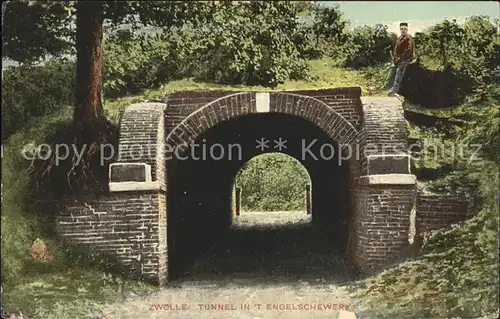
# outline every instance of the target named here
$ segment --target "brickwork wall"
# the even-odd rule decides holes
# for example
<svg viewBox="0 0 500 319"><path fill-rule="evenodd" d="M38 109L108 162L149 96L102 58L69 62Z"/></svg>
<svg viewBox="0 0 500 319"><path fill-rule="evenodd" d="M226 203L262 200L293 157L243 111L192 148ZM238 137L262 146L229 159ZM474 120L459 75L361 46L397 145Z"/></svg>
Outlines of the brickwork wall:
<svg viewBox="0 0 500 319"><path fill-rule="evenodd" d="M164 128L164 113L166 105L162 103L136 103L127 107L123 113L120 121L119 146L117 163L145 163L151 165L152 180L156 182L159 173L161 179L164 175L164 167L158 167L158 163L164 163L161 159L164 134Z"/></svg>
<svg viewBox="0 0 500 319"><path fill-rule="evenodd" d="M458 198L439 195L419 193L417 200L416 233L419 234L431 230L442 228L452 224L467 220L468 218L468 205L467 201L461 200Z"/></svg>
<svg viewBox="0 0 500 319"><path fill-rule="evenodd" d="M392 185L388 184L372 185L360 184L358 176L368 175L368 155L383 155L396 154L400 151L404 152L406 147L406 124L401 103L396 97L362 97L362 115L361 128L357 136L356 165L358 171L350 185L351 202L350 235L348 251L348 258L361 270L368 273L379 269L388 262L398 253L409 245L410 221L410 214L415 205L416 190L415 185ZM389 174L393 173L391 169L381 169L379 174ZM390 167L393 163L389 163L386 168Z"/></svg>
<svg viewBox="0 0 500 319"><path fill-rule="evenodd" d="M168 107L166 113L165 131L168 134L189 115L207 104L225 96L237 93L237 91L189 91L187 92L179 92L171 94L167 98Z"/></svg>
<svg viewBox="0 0 500 319"><path fill-rule="evenodd" d="M167 280L167 263L166 218L163 218L166 211L165 194L156 192L125 192L121 193L96 195L85 195L79 198L72 198L54 203L58 212L57 223L59 232L72 243L87 246L100 252L117 258L120 262L141 274L146 279L161 285Z"/></svg>
<svg viewBox="0 0 500 319"><path fill-rule="evenodd" d="M412 185L359 185L350 190L354 195L352 227L349 258L361 270L368 273L379 268L392 259L395 254L409 245L408 239L410 226L410 212L414 205L415 189Z"/></svg>
<svg viewBox="0 0 500 319"><path fill-rule="evenodd" d="M357 130L349 121L326 104L323 101L294 93L287 92L285 93L270 93L270 111L285 114L294 115L305 119L314 123L335 141L342 145L345 144L351 144L357 135ZM354 105L348 107L354 107Z"/></svg>
<svg viewBox="0 0 500 319"><path fill-rule="evenodd" d="M363 109L360 97L361 95L361 89L358 87L351 87L347 88L341 88L317 90L304 90L289 92L294 94L307 96L315 98L323 102L348 121L359 131L361 128L363 117Z"/></svg>
<svg viewBox="0 0 500 319"><path fill-rule="evenodd" d="M254 92L239 92L212 101L183 119L176 127L167 129L168 135L165 142L172 146L192 143L200 134L218 123L243 115L257 113ZM358 133L355 127L347 120L324 102L315 98L311 98L293 93L270 93L270 111L298 116L317 124L321 128L334 140L342 144L349 144L354 142ZM357 107L356 104L348 104L344 111L348 108L352 108L352 117L359 121L360 115L354 114ZM167 111L167 126L173 123L170 118L171 100L169 96ZM339 94L349 92L361 92L351 89L345 91L339 90ZM183 108L179 105L173 105L173 109L178 111ZM177 102L181 101L188 102L178 97ZM345 99L345 95L338 95Z"/></svg>
<svg viewBox="0 0 500 319"><path fill-rule="evenodd" d="M192 113L187 117L183 119L181 123L170 131L166 139L166 143L172 147L186 143L191 144L198 136L209 128L220 122L246 114L256 113L255 94L251 92L244 92L242 93L236 93L214 100L208 104ZM169 102L167 113L167 124L171 123L169 116L169 111L171 107Z"/></svg>
<svg viewBox="0 0 500 319"><path fill-rule="evenodd" d="M167 166L165 142L169 147L191 142L201 133L220 122L246 114L257 113L255 92L237 92L218 91L214 92L188 92L171 94L166 103L140 103L129 106L123 114L121 121L119 162L132 163L146 163L152 166L153 179L161 182L163 190L138 192L132 191L100 195L89 195L59 203L59 231L72 242L90 246L99 251L114 255L125 264L140 272L145 278L162 283L167 279L168 268L167 221ZM349 160L351 180L349 257L362 271L370 271L384 264L409 244L410 218L412 208L417 203L416 232L442 227L465 218L464 206L455 200L421 194L416 202L416 185L367 185L356 183L357 177L367 174L367 164L363 147L369 144L379 147L373 154L379 154L383 151L396 152L395 145L402 149L406 144L406 125L401 104L396 98L360 98L360 88L341 88L329 90L280 92L270 92L270 111L299 116L315 124L339 143L354 146L352 150L362 152ZM137 149L129 149L133 146L143 146L139 155Z"/></svg>
<svg viewBox="0 0 500 319"><path fill-rule="evenodd" d="M362 172L367 174L367 158L363 155L382 154L395 154L399 150L406 151L407 145L407 131L402 104L396 97L362 97L364 119L360 136L360 145L362 152L360 159Z"/></svg>
<svg viewBox="0 0 500 319"><path fill-rule="evenodd" d="M354 87L355 88L339 88L323 90L292 91L286 92L315 98L323 102L339 114L345 117L358 131L361 126L362 118L362 107L360 98L362 89ZM195 91L193 92L181 92L172 94L168 96L167 101L168 107L166 113L166 132L169 133L189 115L207 104L223 97L237 93L245 93L234 91Z"/></svg>
<svg viewBox="0 0 500 319"><path fill-rule="evenodd" d="M168 247L167 228L168 230L167 221L167 200L165 191L158 194L158 254L158 281L161 285L168 280Z"/></svg>
<svg viewBox="0 0 500 319"><path fill-rule="evenodd" d="M158 120L157 128L156 133L157 145L156 149L157 149L156 161L155 165L156 177L158 181L160 181L162 189L166 190L167 185L166 156L166 152L165 137L166 139L165 130L165 122L164 109L162 109L162 113Z"/></svg>

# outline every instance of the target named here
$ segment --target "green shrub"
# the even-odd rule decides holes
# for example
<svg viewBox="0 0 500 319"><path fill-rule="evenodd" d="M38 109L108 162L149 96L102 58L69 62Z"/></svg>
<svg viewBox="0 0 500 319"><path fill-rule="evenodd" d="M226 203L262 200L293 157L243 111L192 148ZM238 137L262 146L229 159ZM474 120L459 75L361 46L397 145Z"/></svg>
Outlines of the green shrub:
<svg viewBox="0 0 500 319"><path fill-rule="evenodd" d="M309 37L299 26L296 20L295 4L282 2L278 3L265 2L245 3L229 3L222 3L209 23L199 28L190 25L180 29L157 30L146 35L134 35L131 31L123 30L114 33L104 44L104 82L105 96L114 97L138 93L143 90L155 88L173 79L193 77L199 80L218 83L274 86L290 79L305 79L308 75L308 65L305 58L315 52L307 52L310 48Z"/></svg>
<svg viewBox="0 0 500 319"><path fill-rule="evenodd" d="M433 26L421 33L415 34L415 41L419 54L439 62L440 67L452 66L454 70L458 70L459 75L465 79L477 91L489 90L485 85L498 82L500 71L500 58L498 54L500 50L500 39L498 36L498 21L491 22L489 17L481 16L473 16L468 18L464 24L460 25L454 20L445 20Z"/></svg>
<svg viewBox="0 0 500 319"><path fill-rule="evenodd" d="M39 117L60 109L65 106L74 105L75 98L76 78L76 71L74 62L56 61L52 61L40 66L30 67L20 67L10 68L5 71L3 75L2 88L2 141L15 132L23 127L29 121L34 118Z"/></svg>
<svg viewBox="0 0 500 319"><path fill-rule="evenodd" d="M192 33L188 30L160 33L154 35L134 36L129 30L118 32L105 42L104 47L103 81L104 95L109 98L137 94L145 90L156 88L172 80L192 76L188 66L195 64L191 62L194 57L192 53L192 47L198 44L192 40Z"/></svg>
<svg viewBox="0 0 500 319"><path fill-rule="evenodd" d="M234 4L224 3L220 9L216 12L210 24L202 28L196 33L200 46L196 51L198 67L199 67L198 78L219 83L275 86L289 79L306 79L308 74L308 66L294 42L294 38L300 30L297 20L296 4L292 2L252 2Z"/></svg>
<svg viewBox="0 0 500 319"><path fill-rule="evenodd" d="M17 279L22 272L29 257L29 248L33 241L35 224L33 221L22 216L20 211L17 211L13 205L8 205L2 204L1 229L1 243L2 247L1 256L1 262L2 282L11 282Z"/></svg>
<svg viewBox="0 0 500 319"><path fill-rule="evenodd" d="M242 189L242 209L249 211L272 211L303 210L305 206L305 186L309 181L309 175L305 168L296 160L289 156L277 153L272 153L259 156L252 159L245 164L236 177L236 185Z"/></svg>
<svg viewBox="0 0 500 319"><path fill-rule="evenodd" d="M349 35L344 48L343 49L345 55L344 66L355 68L359 68L379 65L390 61L390 54L393 44L393 40L387 30L387 26L380 24L373 26L364 26L355 28Z"/></svg>

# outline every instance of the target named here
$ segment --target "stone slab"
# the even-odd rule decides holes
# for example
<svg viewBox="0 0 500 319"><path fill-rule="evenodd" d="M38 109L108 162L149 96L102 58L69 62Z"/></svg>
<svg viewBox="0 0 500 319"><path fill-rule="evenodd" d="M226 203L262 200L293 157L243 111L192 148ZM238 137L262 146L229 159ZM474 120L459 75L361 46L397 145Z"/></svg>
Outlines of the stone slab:
<svg viewBox="0 0 500 319"><path fill-rule="evenodd" d="M411 174L379 174L373 175L362 176L358 178L358 183L361 185L415 185L417 181L416 176Z"/></svg>
<svg viewBox="0 0 500 319"><path fill-rule="evenodd" d="M110 192L137 191L156 190L160 190L161 188L161 183L157 181L153 182L120 182L116 183L112 182L109 183L109 188Z"/></svg>
<svg viewBox="0 0 500 319"><path fill-rule="evenodd" d="M404 154L388 154L384 155L368 155L368 168L367 175L382 174L410 174L411 162L411 156Z"/></svg>
<svg viewBox="0 0 500 319"><path fill-rule="evenodd" d="M131 182L151 182L152 179L151 174L151 166L147 164L143 163L114 163L110 165L109 172L110 183Z"/></svg>

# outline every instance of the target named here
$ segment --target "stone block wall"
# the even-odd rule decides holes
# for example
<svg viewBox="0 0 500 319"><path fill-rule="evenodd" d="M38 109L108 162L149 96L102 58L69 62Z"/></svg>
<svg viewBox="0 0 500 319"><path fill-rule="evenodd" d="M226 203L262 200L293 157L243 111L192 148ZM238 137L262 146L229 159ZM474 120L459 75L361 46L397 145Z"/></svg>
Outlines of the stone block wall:
<svg viewBox="0 0 500 319"><path fill-rule="evenodd" d="M154 191L144 192L123 192L111 194L91 195L92 194L83 195L77 198L69 198L53 203L57 212L57 225L59 233L71 243L86 246L92 249L110 256L116 257L122 264L128 266L147 280L163 285L167 278L167 250L166 227L166 198L163 192Z"/></svg>

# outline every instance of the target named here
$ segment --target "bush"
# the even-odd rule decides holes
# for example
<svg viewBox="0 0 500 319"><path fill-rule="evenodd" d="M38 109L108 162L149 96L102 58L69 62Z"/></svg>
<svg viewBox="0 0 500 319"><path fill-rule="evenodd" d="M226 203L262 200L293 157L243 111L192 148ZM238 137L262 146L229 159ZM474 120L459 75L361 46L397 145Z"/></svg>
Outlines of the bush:
<svg viewBox="0 0 500 319"><path fill-rule="evenodd" d="M295 9L295 3L291 2L249 2L251 3L225 4L216 13L210 24L200 29L196 34L200 45L196 53L200 72L197 74L200 79L221 83L275 86L289 79L306 79L308 74L308 65L294 42L296 34L300 39L300 30Z"/></svg>
<svg viewBox="0 0 500 319"><path fill-rule="evenodd" d="M76 71L74 62L58 61L52 61L40 66L30 67L21 67L9 68L4 72L2 84L2 141L15 132L23 127L30 120L60 109L65 106L74 105L76 85Z"/></svg>
<svg viewBox="0 0 500 319"><path fill-rule="evenodd" d="M272 153L259 156L254 158L247 162L237 175L236 181L236 185L241 188L241 198L242 209L249 211L272 211L303 210L305 206L305 186L309 181L309 175L305 168L296 160L289 156L277 153Z"/></svg>
<svg viewBox="0 0 500 319"><path fill-rule="evenodd" d="M500 60L498 53L500 49L500 41L498 35L498 28L491 22L489 17L477 16L473 16L468 18L464 25L460 25L454 20L450 21L446 20L433 26L424 32L415 34L415 41L419 54L439 62L439 65L444 68L451 66L477 90L481 91L485 85L497 82L499 78Z"/></svg>
<svg viewBox="0 0 500 319"><path fill-rule="evenodd" d="M211 22L199 28L190 26L180 29L157 30L153 33L142 35L133 35L131 31L123 30L114 33L104 44L104 80L105 96L110 97L139 93L141 90L155 88L171 80L190 77L205 81L218 83L275 86L289 79L305 79L308 75L308 66L305 58L315 52L308 52L310 44L307 32L300 28L296 20L295 4L287 3L231 3L220 4Z"/></svg>
<svg viewBox="0 0 500 319"><path fill-rule="evenodd" d="M449 66L443 70L430 70L423 66L417 58L417 62L409 64L406 70L399 92L409 103L432 109L454 107L463 102L467 95L471 93L471 88L468 81L464 78L462 74L458 71Z"/></svg>
<svg viewBox="0 0 500 319"><path fill-rule="evenodd" d="M103 83L104 95L109 98L114 98L122 96L137 94L148 89L154 89L171 80L192 76L192 68L196 67L194 62L193 47L199 44L193 38L192 31L186 30L160 33L153 35L135 36L128 30L118 32L104 42Z"/></svg>
<svg viewBox="0 0 500 319"><path fill-rule="evenodd" d="M327 50L331 47L330 43L326 43L327 41L314 35L312 29L304 27L298 30L293 39L294 44L298 51L300 59L310 60L321 59Z"/></svg>
<svg viewBox="0 0 500 319"><path fill-rule="evenodd" d="M366 26L355 28L352 33L348 35L348 39L343 50L346 57L343 65L347 67L359 68L379 65L390 61L390 53L392 49L393 41L387 30L387 26L380 24L373 26Z"/></svg>
<svg viewBox="0 0 500 319"><path fill-rule="evenodd" d="M21 216L19 211L6 211L11 209L16 210L12 206L6 205L2 205L1 228L1 243L2 247L1 256L1 264L2 282L11 282L18 278L22 271L28 259L28 249L33 242L35 223L31 220Z"/></svg>

